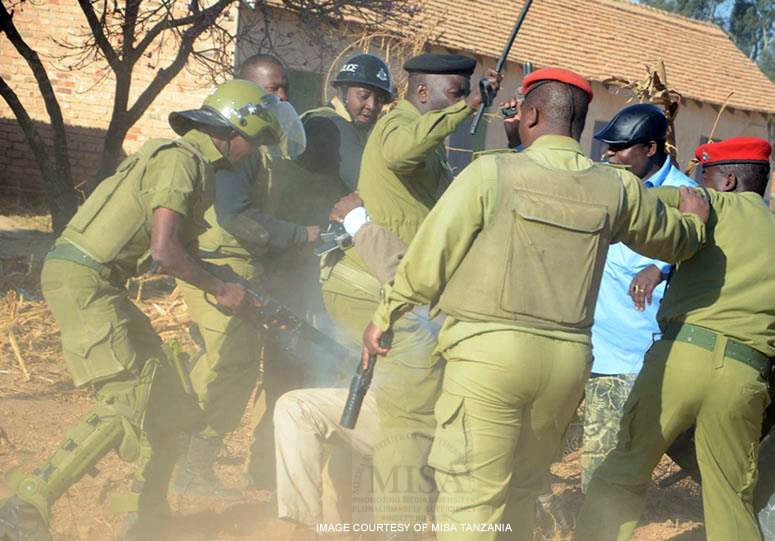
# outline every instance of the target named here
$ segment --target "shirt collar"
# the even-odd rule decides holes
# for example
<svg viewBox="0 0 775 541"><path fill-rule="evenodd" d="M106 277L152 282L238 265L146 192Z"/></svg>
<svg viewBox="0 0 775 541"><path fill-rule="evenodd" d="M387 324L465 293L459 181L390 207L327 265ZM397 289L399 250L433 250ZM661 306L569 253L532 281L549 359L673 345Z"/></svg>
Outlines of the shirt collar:
<svg viewBox="0 0 775 541"><path fill-rule="evenodd" d="M672 163L669 155L667 155L663 164L657 172L647 179L644 180L643 184L648 187L660 187L664 182L667 178L669 174L672 167Z"/></svg>
<svg viewBox="0 0 775 541"><path fill-rule="evenodd" d="M190 129L183 137L183 139L192 144L197 148L207 162L217 167L223 165L217 162L225 161L225 158L217 148L213 142L210 136L196 129Z"/></svg>
<svg viewBox="0 0 775 541"><path fill-rule="evenodd" d="M406 99L401 99L396 106L396 108L409 113L415 116L421 116L420 112L411 102Z"/></svg>
<svg viewBox="0 0 775 541"><path fill-rule="evenodd" d="M343 101L338 96L334 96L330 101L331 108L341 117L346 121L359 133L361 137L368 137L368 135L371 131L374 125L368 126L361 125L353 121L352 117ZM366 144L364 140L362 144Z"/></svg>
<svg viewBox="0 0 775 541"><path fill-rule="evenodd" d="M338 96L334 96L330 101L331 106L337 114L343 118L348 122L352 123L353 121L351 116L345 105L342 101Z"/></svg>
<svg viewBox="0 0 775 541"><path fill-rule="evenodd" d="M532 143L528 148L538 150L548 149L563 150L583 154L583 152L579 141L567 136L555 135L542 135L534 141Z"/></svg>

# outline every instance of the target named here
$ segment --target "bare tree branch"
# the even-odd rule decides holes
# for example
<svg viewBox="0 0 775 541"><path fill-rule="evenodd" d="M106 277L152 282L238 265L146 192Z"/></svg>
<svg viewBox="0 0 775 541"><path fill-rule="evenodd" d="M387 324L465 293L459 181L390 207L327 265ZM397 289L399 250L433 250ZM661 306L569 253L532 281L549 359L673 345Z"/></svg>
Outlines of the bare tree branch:
<svg viewBox="0 0 775 541"><path fill-rule="evenodd" d="M135 55L133 55L135 34L135 28L138 16L139 8L142 0L127 0L126 5L126 10L122 27L122 51L121 58L124 63L128 63L134 64Z"/></svg>
<svg viewBox="0 0 775 541"><path fill-rule="evenodd" d="M4 78L0 77L0 93L11 109L15 116L19 125L23 132L31 149L37 163L48 174L53 176L55 172L48 157L46 145L35 126L31 118L16 94L8 85Z"/></svg>
<svg viewBox="0 0 775 541"><path fill-rule="evenodd" d="M106 27L96 15L90 0L77 0L86 18L93 36L94 36L96 44L113 70L117 70L120 60L104 31ZM106 9L102 16L106 18Z"/></svg>
<svg viewBox="0 0 775 541"><path fill-rule="evenodd" d="M181 42L176 55L172 62L165 68L158 70L153 80L140 95L128 111L128 119L133 123L137 121L167 84L179 73L186 64L189 56L193 49L193 44L199 37L221 14L226 7L235 0L220 0L198 14L199 21L187 29L183 34Z"/></svg>
<svg viewBox="0 0 775 541"><path fill-rule="evenodd" d="M168 18L159 22L152 28L145 35L135 48L138 54L142 54L161 33L165 31L182 27L192 24L201 19L204 12L199 11L191 15L175 19ZM236 0L222 0L205 11L218 7L219 4L229 4ZM222 8L217 11L223 11Z"/></svg>
<svg viewBox="0 0 775 541"><path fill-rule="evenodd" d="M36 52L27 45L15 26L12 14L8 12L4 3L0 1L0 33L4 33L17 51L25 60L32 71L42 95L54 135L54 163L49 159L47 147L28 113L16 94L2 77L0 77L0 93L13 112L22 130L40 169L46 189L46 197L51 213L54 232L58 234L75 211L77 205L69 161L67 140L62 112L46 72Z"/></svg>

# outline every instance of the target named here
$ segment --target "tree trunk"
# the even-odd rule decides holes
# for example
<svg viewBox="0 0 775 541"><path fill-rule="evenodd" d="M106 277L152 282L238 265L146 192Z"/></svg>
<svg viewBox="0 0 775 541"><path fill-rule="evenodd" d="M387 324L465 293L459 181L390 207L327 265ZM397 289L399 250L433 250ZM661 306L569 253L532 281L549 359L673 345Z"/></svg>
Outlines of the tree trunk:
<svg viewBox="0 0 775 541"><path fill-rule="evenodd" d="M87 193L91 193L99 184L100 182L114 173L119 163L123 158L123 143L130 126L125 125L126 123L113 118L106 132L102 151L97 171L92 182L87 185Z"/></svg>
<svg viewBox="0 0 775 541"><path fill-rule="evenodd" d="M50 151L16 94L7 84L4 79L0 76L0 94L10 106L26 138L41 174L44 190L44 196L52 217L52 228L55 234L59 234L77 209L77 197L71 180L69 160L61 158L58 153L54 153L55 159L51 160ZM58 136L60 130L54 129L54 138Z"/></svg>
<svg viewBox="0 0 775 541"><path fill-rule="evenodd" d="M77 209L77 197L73 186L64 119L54 91L45 69L36 51L29 47L14 24L12 15L0 1L0 32L6 36L28 65L38 85L50 119L53 132L53 164L49 154L49 150L18 96L10 87L5 80L0 77L0 94L5 100L13 112L29 144L41 172L45 193L45 197L52 215L52 228L57 236Z"/></svg>
<svg viewBox="0 0 775 541"><path fill-rule="evenodd" d="M78 200L75 191L72 186L62 181L62 177L56 173L51 177L47 178L48 175L44 174L43 181L46 188L46 195L48 207L50 211L52 220L52 230L57 237L64 229L67 224L78 208Z"/></svg>

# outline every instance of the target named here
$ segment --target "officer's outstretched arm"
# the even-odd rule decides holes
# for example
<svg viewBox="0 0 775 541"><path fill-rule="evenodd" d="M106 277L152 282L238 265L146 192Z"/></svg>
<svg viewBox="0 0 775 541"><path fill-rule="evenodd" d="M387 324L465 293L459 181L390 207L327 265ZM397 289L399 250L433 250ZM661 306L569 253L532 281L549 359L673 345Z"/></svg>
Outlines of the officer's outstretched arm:
<svg viewBox="0 0 775 541"><path fill-rule="evenodd" d="M238 310L244 299L245 291L239 284L224 282L208 273L185 249L180 240L179 232L183 218L180 214L167 208L159 207L154 210L150 244L151 256L157 266L157 272L173 276L189 283L215 296L218 303L231 310Z"/></svg>
<svg viewBox="0 0 775 541"><path fill-rule="evenodd" d="M382 155L388 168L397 173L410 173L424 166L429 153L439 145L443 143L446 137L465 121L474 111L463 99L444 109L428 112L408 122L403 117L396 115L394 119L388 120L388 124L382 132L380 144Z"/></svg>
<svg viewBox="0 0 775 541"><path fill-rule="evenodd" d="M702 246L705 240L705 231L704 222L707 218L708 207L693 200L691 206L684 209L689 213L681 213L680 210L667 205L643 186L635 176L627 172L621 172L623 189L619 212L612 227L612 242L623 242L637 252L648 257L671 263L676 263L692 257Z"/></svg>

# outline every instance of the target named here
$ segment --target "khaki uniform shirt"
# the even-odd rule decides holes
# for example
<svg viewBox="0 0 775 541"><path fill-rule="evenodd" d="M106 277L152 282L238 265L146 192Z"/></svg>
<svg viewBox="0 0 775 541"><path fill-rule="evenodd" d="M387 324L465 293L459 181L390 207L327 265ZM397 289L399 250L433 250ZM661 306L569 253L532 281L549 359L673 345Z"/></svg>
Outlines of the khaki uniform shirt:
<svg viewBox="0 0 775 541"><path fill-rule="evenodd" d="M393 322L416 305L435 304L448 281L465 257L478 232L491 220L501 190L494 156L485 156L476 160L460 174L424 222L399 265L393 283L384 287L383 299L372 320L382 330L388 329ZM697 216L681 214L666 207L645 189L635 176L624 170L618 170L624 190L615 224L611 224L612 242L623 241L635 249L647 249L649 256L671 261L689 257L694 254L704 240L704 226ZM470 320L464 321L448 316L440 333L438 351L442 351L473 335L502 330L523 331L552 338L590 344L589 329L571 330L560 328L523 328L513 323ZM535 141L525 152L535 161L549 169L580 171L592 166L593 162L583 154L578 142L568 137L544 136ZM575 272L570 264L566 272ZM530 280L529 275L518 279Z"/></svg>
<svg viewBox="0 0 775 541"><path fill-rule="evenodd" d="M664 329L672 322L685 322L710 329L737 340L769 356L775 356L775 259L771 256L775 244L775 217L758 194L752 192L724 193L709 190L712 208L707 227L708 240L705 247L689 260L680 263L672 278L658 314L659 325ZM655 191L671 206L678 205L678 191L670 188L661 188Z"/></svg>
<svg viewBox="0 0 775 541"><path fill-rule="evenodd" d="M408 245L432 207L451 181L452 173L447 161L443 142L474 111L462 100L444 109L421 114L408 100L401 100L395 108L377 122L367 143L364 152L358 184L358 190L373 223L384 227L396 234L401 241ZM368 268L354 250L349 250L343 260L352 266L368 272Z"/></svg>
<svg viewBox="0 0 775 541"><path fill-rule="evenodd" d="M163 148L151 156L139 182L139 192L132 197L125 197L119 185L112 184L109 177L94 191L68 225L57 242L70 242L91 257L114 268L125 278L139 275L147 271L150 263L150 237L154 210L161 207L173 210L185 218L179 234L184 245L195 246L197 237L208 227L202 216L214 200L214 178L216 165L224 165L222 156L208 135L196 130L190 130L182 139L197 149L205 162L203 177L200 161L184 148L170 146ZM119 167L130 166L136 154L126 159ZM114 255L108 259L96 255L107 250ZM102 227L102 219L114 223L113 227ZM111 250L111 245L122 246ZM130 223L138 227L127 228Z"/></svg>

